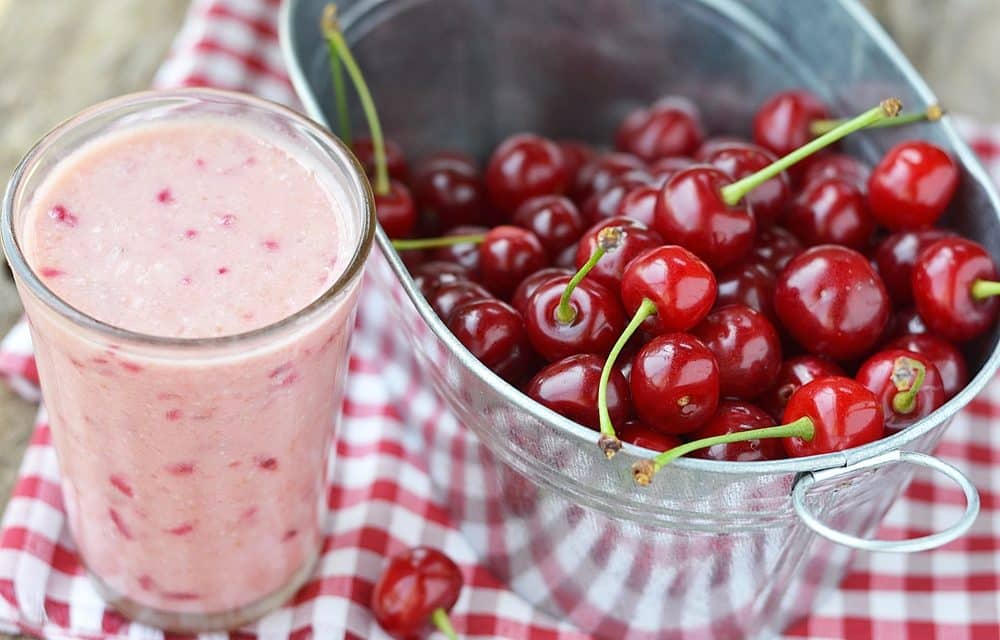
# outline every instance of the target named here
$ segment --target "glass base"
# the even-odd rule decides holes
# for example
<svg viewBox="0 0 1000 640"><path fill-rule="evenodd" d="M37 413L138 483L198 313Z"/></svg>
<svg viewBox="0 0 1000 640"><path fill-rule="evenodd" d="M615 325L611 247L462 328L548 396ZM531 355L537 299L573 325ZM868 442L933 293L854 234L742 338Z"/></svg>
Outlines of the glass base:
<svg viewBox="0 0 1000 640"><path fill-rule="evenodd" d="M252 622L285 603L302 587L313 574L319 559L319 552L313 552L304 564L289 580L284 586L266 596L240 608L219 612L203 613L175 612L156 609L136 602L117 593L92 572L88 574L102 598L112 607L133 621L168 631L183 633L192 633L231 630Z"/></svg>

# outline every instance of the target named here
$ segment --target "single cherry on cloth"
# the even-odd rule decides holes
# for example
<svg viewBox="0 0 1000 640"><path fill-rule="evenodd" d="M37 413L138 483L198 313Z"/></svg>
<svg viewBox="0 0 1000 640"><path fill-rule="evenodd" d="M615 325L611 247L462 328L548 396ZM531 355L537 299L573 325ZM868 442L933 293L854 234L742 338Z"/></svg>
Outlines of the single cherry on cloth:
<svg viewBox="0 0 1000 640"><path fill-rule="evenodd" d="M800 241L790 232L784 228L776 225L759 231L752 252L752 256L770 269L775 275L779 274L790 261L805 250Z"/></svg>
<svg viewBox="0 0 1000 640"><path fill-rule="evenodd" d="M776 423L774 418L762 409L748 402L733 400L723 400L707 424L691 435L691 439L702 439L750 430L774 426ZM751 462L782 459L786 457L783 445L778 439L768 438L719 444L701 449L692 453L692 457L722 461Z"/></svg>
<svg viewBox="0 0 1000 640"><path fill-rule="evenodd" d="M873 215L880 224L893 231L912 230L933 226L945 210L956 190L959 178L958 168L953 158L946 151L931 143L921 140L913 140L900 143L887 152L873 170L868 182L868 197Z"/></svg>
<svg viewBox="0 0 1000 640"><path fill-rule="evenodd" d="M767 167L778 159L773 153L761 147L748 143L733 143L726 145L717 145L703 156L703 161L725 172L734 180L739 180ZM780 174L762 183L747 195L746 199L750 206L758 227L762 229L773 225L784 212L787 205L791 199L791 188L789 179L785 173Z"/></svg>
<svg viewBox="0 0 1000 640"><path fill-rule="evenodd" d="M786 438L782 442L788 457L799 457L830 453L844 450L872 442L882 438L885 432L885 423L880 403L873 393L857 381L842 376L826 376L803 385L789 399L782 420L787 423L804 418L810 419L815 427L814 437L810 441L799 437Z"/></svg>
<svg viewBox="0 0 1000 640"><path fill-rule="evenodd" d="M940 376L946 401L963 389L969 381L969 374L966 362L961 352L951 343L939 337L927 334L911 334L901 336L885 345L885 349L900 349L918 354L926 358L932 363Z"/></svg>
<svg viewBox="0 0 1000 640"><path fill-rule="evenodd" d="M714 355L719 369L720 392L722 396L751 399L766 391L775 381L782 363L780 338L775 328L764 315L744 305L729 305L711 312L692 332Z"/></svg>
<svg viewBox="0 0 1000 640"><path fill-rule="evenodd" d="M575 243L583 233L586 227L583 218L572 201L563 196L551 195L537 197L526 201L519 206L512 219L513 224L532 231L538 238L550 256L554 258L565 248Z"/></svg>
<svg viewBox="0 0 1000 640"><path fill-rule="evenodd" d="M427 297L428 301L439 317L446 323L454 309L463 303L475 300L483 300L493 298L492 294L479 284L464 279L436 287Z"/></svg>
<svg viewBox="0 0 1000 640"><path fill-rule="evenodd" d="M596 430L600 427L597 404L599 383L604 359L594 354L576 354L550 364L537 373L527 385L525 392L531 398L562 415L580 424ZM619 372L613 372L608 387L608 408L614 420L625 421L631 412L628 384Z"/></svg>
<svg viewBox="0 0 1000 640"><path fill-rule="evenodd" d="M912 282L912 270L918 256L923 250L938 240L956 235L953 231L942 229L923 229L914 231L903 231L888 236L879 243L875 251L874 258L876 266L889 294L897 305L908 305L913 303Z"/></svg>
<svg viewBox="0 0 1000 640"><path fill-rule="evenodd" d="M442 552L428 547L417 547L393 556L375 584L372 594L371 606L375 619L387 633L408 636L422 632L428 624L434 624L448 639L458 639L447 614L458 600L463 584L463 577L457 565Z"/></svg>
<svg viewBox="0 0 1000 640"><path fill-rule="evenodd" d="M861 189L852 183L836 178L827 178L809 183L794 198L783 220L784 225L807 247L825 244L839 244L860 251L867 248L876 229L876 223L869 210L865 196Z"/></svg>
<svg viewBox="0 0 1000 640"><path fill-rule="evenodd" d="M382 143L384 147L386 167L390 178L399 182L406 183L409 177L409 170L404 151L400 145L388 138L383 138ZM375 149L376 142L374 136L360 136L352 140L351 149L357 159L363 167L369 177L374 177L376 173L376 165L377 161Z"/></svg>
<svg viewBox="0 0 1000 640"><path fill-rule="evenodd" d="M412 184L414 196L421 210L436 218L441 227L446 230L457 226L481 223L483 210L487 206L483 179L473 159L460 152L442 151L427 157L415 168Z"/></svg>
<svg viewBox="0 0 1000 640"><path fill-rule="evenodd" d="M632 171L645 171L647 165L635 155L623 153L606 153L592 159L582 166L578 172L571 193L572 197L576 203L583 204L593 195L604 191L621 176Z"/></svg>
<svg viewBox="0 0 1000 640"><path fill-rule="evenodd" d="M701 145L704 137L700 116L695 105L689 99L673 96L668 96L658 100L649 107L635 110L624 119L615 136L615 145L619 150L631 153L648 162L664 157L692 155Z"/></svg>
<svg viewBox="0 0 1000 640"><path fill-rule="evenodd" d="M519 227L505 225L494 228L487 232L483 241L479 246L481 283L500 298L508 298L523 279L532 273L548 265L549 259L541 242L535 234Z"/></svg>
<svg viewBox="0 0 1000 640"><path fill-rule="evenodd" d="M463 345L478 359L490 369L515 386L527 377L534 365L536 357L528 341L522 317L514 308L499 300L486 299L466 302L453 309L447 323L450 330Z"/></svg>
<svg viewBox="0 0 1000 640"><path fill-rule="evenodd" d="M789 399L802 386L819 378L829 376L845 376L843 369L833 362L820 357L809 355L804 355L786 359L782 364L774 384L762 395L757 400L758 404L776 419L781 419Z"/></svg>
<svg viewBox="0 0 1000 640"><path fill-rule="evenodd" d="M675 436L671 436L651 427L640 420L634 419L624 422L618 430L618 435L621 440L639 447L655 451L665 451L681 445L682 441Z"/></svg>
<svg viewBox="0 0 1000 640"><path fill-rule="evenodd" d="M498 145L489 160L485 174L487 191L492 204L503 213L510 215L525 201L538 196L564 193L568 189L570 176L559 147L552 141L533 134L524 133L511 136Z"/></svg>
<svg viewBox="0 0 1000 640"><path fill-rule="evenodd" d="M528 309L528 304L529 300L541 284L555 277L561 276L572 277L575 272L568 269L553 267L548 267L535 272L523 279L516 289L511 299L511 304L522 316L526 316Z"/></svg>
<svg viewBox="0 0 1000 640"><path fill-rule="evenodd" d="M866 354L879 340L889 319L890 304L884 285L865 257L852 249L835 245L823 245L808 249L790 262L779 277L774 300L776 313L782 325L795 340L813 353L841 361L858 358Z"/></svg>
<svg viewBox="0 0 1000 640"><path fill-rule="evenodd" d="M563 298L573 279L571 276L558 276L541 284L528 301L525 323L528 337L536 352L550 362L578 353L606 355L614 344L625 325L624 312L616 294L596 281L584 279L572 285L569 296Z"/></svg>
<svg viewBox="0 0 1000 640"><path fill-rule="evenodd" d="M778 155L784 155L805 144L814 137L810 130L810 126L813 121L829 118L829 111L823 102L815 95L805 90L793 90L777 93L764 102L758 110L753 120L753 136L754 142Z"/></svg>
<svg viewBox="0 0 1000 640"><path fill-rule="evenodd" d="M954 341L965 341L980 335L995 325L1000 307L1000 286L997 282L997 270L991 255L978 243L959 237L940 239L922 251L915 262L912 272L912 290L917 310L930 332Z"/></svg>
<svg viewBox="0 0 1000 640"><path fill-rule="evenodd" d="M803 167L801 184L805 187L816 181L833 178L845 181L854 185L867 192L867 183L872 170L856 157L847 154L835 152L826 152L812 157L802 163Z"/></svg>
<svg viewBox="0 0 1000 640"><path fill-rule="evenodd" d="M773 307L773 297L776 284L776 277L772 270L759 261L751 259L723 270L716 275L718 292L714 308L735 304L744 305L761 313L773 323L778 322Z"/></svg>
<svg viewBox="0 0 1000 640"><path fill-rule="evenodd" d="M626 265L643 252L664 244L661 236L638 221L629 218L615 217L599 222L585 232L578 243L575 262L576 268L582 268L591 258L598 246L600 234L607 228L620 228L623 232L618 248L613 252L604 255L589 274L589 277L599 282L614 291L619 290Z"/></svg>
<svg viewBox="0 0 1000 640"><path fill-rule="evenodd" d="M944 403L945 395L942 379L931 359L918 353L897 349L879 351L870 357L858 370L855 379L873 392L880 402L885 421L887 431L898 431L928 415Z"/></svg>

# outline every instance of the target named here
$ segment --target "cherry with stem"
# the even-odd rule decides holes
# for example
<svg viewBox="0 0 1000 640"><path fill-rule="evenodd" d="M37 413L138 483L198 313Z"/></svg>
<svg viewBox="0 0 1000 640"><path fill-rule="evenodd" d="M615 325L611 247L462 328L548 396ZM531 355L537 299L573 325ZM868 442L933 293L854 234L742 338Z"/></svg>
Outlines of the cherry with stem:
<svg viewBox="0 0 1000 640"><path fill-rule="evenodd" d="M572 277L566 287L561 297L555 313L558 321L563 324L570 324L575 319L577 312L574 306L570 303L572 294L576 288L597 264L604 255L617 249L621 244L625 231L620 227L608 227L603 229L598 233L596 246L590 257L578 270Z"/></svg>
<svg viewBox="0 0 1000 640"><path fill-rule="evenodd" d="M458 636L447 613L458 600L463 583L463 577L457 565L441 551L427 547L417 547L393 556L374 586L371 605L375 619L384 630L392 634L409 636L420 632L430 622L450 640L457 640Z"/></svg>
<svg viewBox="0 0 1000 640"><path fill-rule="evenodd" d="M934 104L927 107L924 111L902 114L890 120L883 120L868 126L874 128L893 127L922 122L935 122L945 115L945 111L939 104ZM845 123L846 119L819 119L811 122L809 127L810 133L816 136L822 135Z"/></svg>

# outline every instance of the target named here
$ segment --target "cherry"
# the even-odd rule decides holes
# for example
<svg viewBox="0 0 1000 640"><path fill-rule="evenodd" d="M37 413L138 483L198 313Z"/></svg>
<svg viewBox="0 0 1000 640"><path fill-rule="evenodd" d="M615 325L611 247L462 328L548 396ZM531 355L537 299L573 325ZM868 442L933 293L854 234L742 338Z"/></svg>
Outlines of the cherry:
<svg viewBox="0 0 1000 640"><path fill-rule="evenodd" d="M478 169L474 161L466 155L456 152L445 151L436 153L424 159L415 171L412 185L415 198L421 209L435 217L445 229L481 222L480 216L486 205L485 189Z"/></svg>
<svg viewBox="0 0 1000 640"><path fill-rule="evenodd" d="M834 178L850 183L863 190L867 191L867 182L871 172L869 167L853 156L835 152L820 153L803 162L802 185L807 186L816 181Z"/></svg>
<svg viewBox="0 0 1000 640"><path fill-rule="evenodd" d="M996 284L997 272L993 259L981 245L963 238L952 237L939 240L923 250L915 262L912 272L912 289L917 310L927 327L931 332L953 341L964 341L977 336L994 326L1000 306L1000 301L996 297L1000 287Z"/></svg>
<svg viewBox="0 0 1000 640"><path fill-rule="evenodd" d="M534 400L578 423L596 430L599 425L597 397L603 359L594 354L576 354L554 362L537 373L528 384L525 393ZM608 396L608 407L613 419L620 421L627 419L630 413L628 383L617 371L611 375Z"/></svg>
<svg viewBox="0 0 1000 640"><path fill-rule="evenodd" d="M889 319L890 305L884 285L863 255L851 249L834 245L823 245L808 249L790 262L779 277L774 299L776 313L782 324L793 338L812 352L838 360L848 360L862 356L878 342Z"/></svg>
<svg viewBox="0 0 1000 640"><path fill-rule="evenodd" d="M382 142L384 146L386 167L390 178L403 183L407 181L409 173L408 166L402 147L388 138L384 138ZM351 144L351 150L369 177L374 177L376 173L376 166L377 160L375 150L376 141L373 136L357 137Z"/></svg>
<svg viewBox="0 0 1000 640"><path fill-rule="evenodd" d="M466 302L454 308L447 322L448 327L456 337L474 356L507 381L515 384L523 379L534 364L534 356L527 338L523 320L516 310L505 303L495 299L486 299Z"/></svg>
<svg viewBox="0 0 1000 640"><path fill-rule="evenodd" d="M499 226L489 230L479 248L482 283L499 297L508 298L523 278L548 265L548 257L538 237L530 231L515 226Z"/></svg>
<svg viewBox="0 0 1000 640"><path fill-rule="evenodd" d="M468 301L488 299L493 297L487 290L480 285L466 280L461 280L439 286L426 296L428 301L439 317L447 323L452 311L458 306Z"/></svg>
<svg viewBox="0 0 1000 640"><path fill-rule="evenodd" d="M764 315L744 305L729 305L712 312L692 332L713 354L718 365L720 392L723 396L751 399L764 392L774 383L782 363L780 339L775 328Z"/></svg>
<svg viewBox="0 0 1000 640"><path fill-rule="evenodd" d="M925 356L905 350L893 349L878 352L869 358L859 369L856 375L857 380L875 394L880 403L887 431L898 431L928 415L944 403L945 393L942 380L932 361Z"/></svg>
<svg viewBox="0 0 1000 640"><path fill-rule="evenodd" d="M914 307L909 307L896 312L895 317L892 322L894 331L893 336L897 337L914 334L925 334L930 333L919 314Z"/></svg>
<svg viewBox="0 0 1000 640"><path fill-rule="evenodd" d="M645 163L638 158L630 154L618 153L607 153L592 159L580 168L577 174L572 193L573 199L578 203L584 203L594 194L605 191L620 176L631 171L643 171L646 167Z"/></svg>
<svg viewBox="0 0 1000 640"><path fill-rule="evenodd" d="M941 379L945 399L949 399L963 389L969 381L969 374L965 360L960 351L952 344L938 337L926 334L920 335L903 335L888 343L884 349L900 349L921 355L933 364Z"/></svg>
<svg viewBox="0 0 1000 640"><path fill-rule="evenodd" d="M581 209L582 216L591 224L616 215L625 196L633 190L643 186L649 186L653 184L653 178L644 170L632 170L617 176L608 187L601 191L596 192L585 201Z"/></svg>
<svg viewBox="0 0 1000 640"><path fill-rule="evenodd" d="M794 235L782 227L776 225L759 231L751 254L763 264L771 269L773 273L779 274L789 262L803 251L802 245Z"/></svg>
<svg viewBox="0 0 1000 640"><path fill-rule="evenodd" d="M651 427L670 435L689 433L698 429L710 419L718 405L720 389L719 368L711 351L692 335L681 333L668 333L654 338L640 349L634 358L629 380L633 405L638 416Z"/></svg>
<svg viewBox="0 0 1000 640"><path fill-rule="evenodd" d="M717 144L712 149L704 151L703 161L723 171L733 180L745 178L777 161L777 157L767 150L749 143L731 143L727 145ZM789 180L786 174L782 172L758 186L746 196L758 227L763 228L768 227L775 223L784 211L791 197L791 189Z"/></svg>
<svg viewBox="0 0 1000 640"><path fill-rule="evenodd" d="M753 139L756 144L768 149L779 156L787 154L811 140L813 136L810 130L810 125L813 121L829 118L829 112L821 100L813 94L804 90L791 90L775 94L761 105L753 120Z"/></svg>
<svg viewBox="0 0 1000 640"><path fill-rule="evenodd" d="M590 259L597 248L599 235L605 229L618 227L625 231L615 252L604 255L589 274L590 277L614 291L618 291L621 285L622 275L627 264L640 253L663 244L663 240L659 234L649 229L643 224L629 218L615 217L599 222L585 232L578 243L575 262L576 268L582 268Z"/></svg>
<svg viewBox="0 0 1000 640"><path fill-rule="evenodd" d="M786 438L782 441L788 457L800 457L841 451L878 440L884 435L885 425L881 405L873 393L863 385L849 378L838 376L826 376L807 383L794 392L788 402L783 417L784 422L788 423L805 417L813 422L815 431L811 442L799 437Z"/></svg>
<svg viewBox="0 0 1000 640"><path fill-rule="evenodd" d="M621 440L639 447L655 451L664 451L681 445L682 441L677 437L662 433L637 419L633 419L625 422L618 431L618 435Z"/></svg>
<svg viewBox="0 0 1000 640"><path fill-rule="evenodd" d="M471 275L472 279L478 279L481 272L480 242L470 241L469 242L451 243L435 249L431 255L434 261L452 262L463 266ZM448 238L463 237L467 236L471 237L484 236L490 229L483 226L461 225L446 232L443 237Z"/></svg>
<svg viewBox="0 0 1000 640"><path fill-rule="evenodd" d="M377 220L387 235L391 238L403 238L409 236L416 227L418 217L415 203L407 187L402 183L392 180L385 192L375 192L374 199Z"/></svg>
<svg viewBox="0 0 1000 640"><path fill-rule="evenodd" d="M666 157L658 159L648 166L647 171L652 180L654 186L661 187L678 172L691 167L696 164L693 160L687 157L675 156L673 157Z"/></svg>
<svg viewBox="0 0 1000 640"><path fill-rule="evenodd" d="M582 167L592 160L597 156L597 152L588 144L584 142L576 140L559 140L556 143L562 153L564 162L569 176L569 184L575 184L577 176Z"/></svg>
<svg viewBox="0 0 1000 640"><path fill-rule="evenodd" d="M411 275L417 287L425 297L429 297L438 287L452 283L471 279L468 269L456 263L440 261L431 261L419 265L411 270Z"/></svg>
<svg viewBox="0 0 1000 640"><path fill-rule="evenodd" d="M826 359L810 355L791 357L783 362L776 377L775 383L763 395L758 398L758 403L774 417L780 419L791 396L802 386L821 377L832 376L845 376L844 371L836 364Z"/></svg>
<svg viewBox="0 0 1000 640"><path fill-rule="evenodd" d="M875 221L870 212L864 194L860 188L850 182L835 178L813 180L796 196L784 220L785 225L805 246L814 246L822 244L840 244L860 251L867 247L876 227Z"/></svg>
<svg viewBox="0 0 1000 640"><path fill-rule="evenodd" d="M651 226L654 222L656 205L660 190L657 186L648 185L637 187L627 192L620 200L614 217L626 217L640 222L647 226Z"/></svg>
<svg viewBox="0 0 1000 640"><path fill-rule="evenodd" d="M958 185L959 173L956 163L946 151L929 142L918 140L899 143L887 152L873 170L868 183L869 201L873 215L880 224L894 231L909 230L932 226L944 212Z"/></svg>
<svg viewBox="0 0 1000 640"><path fill-rule="evenodd" d="M695 105L685 98L669 96L659 100L649 107L636 110L627 116L617 131L615 138L616 146L619 150L632 153L648 162L665 157L691 155L698 149L704 138L699 114Z"/></svg>
<svg viewBox="0 0 1000 640"><path fill-rule="evenodd" d="M562 276L572 277L575 273L568 269L549 267L535 272L525 278L516 288L511 300L511 304L522 316L526 316L528 311L528 301L541 284L555 277Z"/></svg>
<svg viewBox="0 0 1000 640"><path fill-rule="evenodd" d="M726 400L721 402L717 410L708 423L692 435L692 439L702 439L750 430L774 426L776 421L763 410L752 404L742 401ZM778 439L768 438L718 444L692 452L694 457L723 461L752 462L786 458L784 448Z"/></svg>
<svg viewBox="0 0 1000 640"><path fill-rule="evenodd" d="M583 280L574 285L564 307L561 301L572 277L559 276L541 283L529 300L525 321L528 337L536 352L549 361L555 361L577 353L606 355L614 344L625 324L624 312L614 292L595 281Z"/></svg>
<svg viewBox="0 0 1000 640"><path fill-rule="evenodd" d="M495 149L488 163L485 175L488 194L493 205L506 214L511 214L525 201L537 196L563 193L569 185L569 174L559 147L554 143L542 137L525 133L509 137Z"/></svg>
<svg viewBox="0 0 1000 640"><path fill-rule="evenodd" d="M912 283L912 270L918 256L923 250L940 239L955 236L953 232L941 229L922 229L924 230L898 232L885 238L877 246L874 257L878 271L893 301L900 305L907 305L913 303Z"/></svg>
<svg viewBox="0 0 1000 640"><path fill-rule="evenodd" d="M564 249L577 241L586 229L583 218L572 201L563 196L554 196L550 195L533 198L524 202L516 211L512 219L513 224L532 231L538 238L550 256L555 257Z"/></svg>
<svg viewBox="0 0 1000 640"><path fill-rule="evenodd" d="M733 304L745 305L763 314L773 323L777 322L773 304L773 297L776 284L776 277L771 269L757 260L749 260L728 268L716 275L718 292L715 304L716 309Z"/></svg>
<svg viewBox="0 0 1000 640"><path fill-rule="evenodd" d="M717 290L715 278L708 266L689 251L676 245L666 245L647 250L630 261L622 275L621 296L627 312L649 319L645 326L656 333L663 333L690 330L705 318L714 303Z"/></svg>
<svg viewBox="0 0 1000 640"><path fill-rule="evenodd" d="M393 556L375 585L372 594L371 608L377 622L387 633L408 635L419 633L430 621L450 639L458 638L447 615L458 599L463 585L462 575L457 565L440 551L426 547L417 547Z"/></svg>
<svg viewBox="0 0 1000 640"><path fill-rule="evenodd" d="M719 150L727 147L752 144L750 141L740 137L729 135L718 135L705 140L693 156L694 161L701 164L710 163L708 159L710 157Z"/></svg>

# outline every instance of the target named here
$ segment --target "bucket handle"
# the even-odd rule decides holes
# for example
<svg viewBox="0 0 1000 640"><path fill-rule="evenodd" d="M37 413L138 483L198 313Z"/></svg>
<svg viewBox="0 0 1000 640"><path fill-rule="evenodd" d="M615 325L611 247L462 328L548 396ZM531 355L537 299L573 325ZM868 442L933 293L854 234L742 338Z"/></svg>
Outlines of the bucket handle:
<svg viewBox="0 0 1000 640"><path fill-rule="evenodd" d="M799 518L813 531L831 541L854 549L878 552L910 553L932 549L948 543L962 536L973 524L980 510L980 498L977 490L970 480L955 467L935 457L917 452L895 450L850 465L803 473L796 480L791 493L793 506ZM896 541L865 539L836 530L821 522L806 506L805 497L809 489L818 483L862 471L900 462L904 462L933 469L951 478L963 491L966 501L965 513L954 524L939 532L916 538Z"/></svg>

